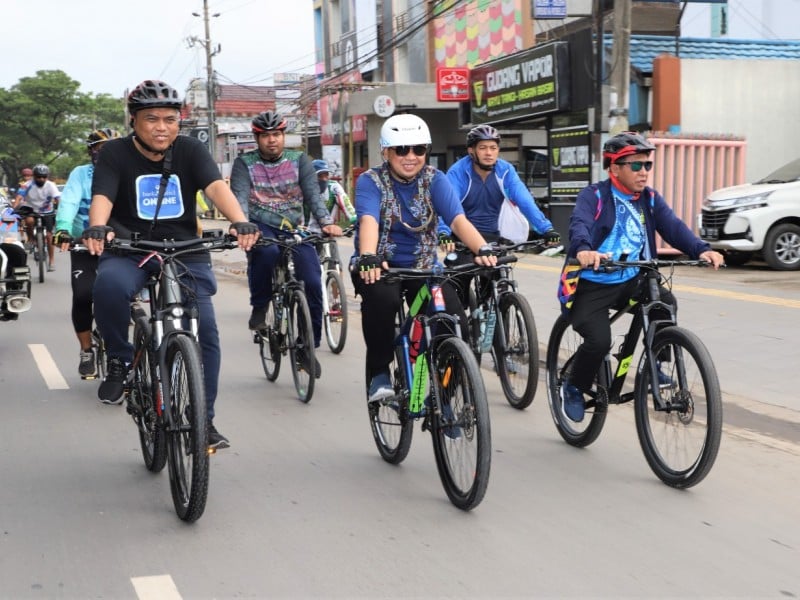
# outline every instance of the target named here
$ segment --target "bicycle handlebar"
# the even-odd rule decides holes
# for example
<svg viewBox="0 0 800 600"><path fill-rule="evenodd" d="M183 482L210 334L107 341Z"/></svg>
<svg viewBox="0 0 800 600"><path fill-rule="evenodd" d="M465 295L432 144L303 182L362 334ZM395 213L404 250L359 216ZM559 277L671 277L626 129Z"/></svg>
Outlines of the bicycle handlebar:
<svg viewBox="0 0 800 600"><path fill-rule="evenodd" d="M632 261L626 261L606 259L601 259L599 270L610 272L625 268L634 267L657 270L661 267L688 266L706 267L711 266L711 263L702 259L683 259L679 260L655 258L651 259ZM567 262L571 265L580 265L579 261L575 258L570 258Z"/></svg>
<svg viewBox="0 0 800 600"><path fill-rule="evenodd" d="M430 269L425 269L398 267L391 267L388 269L381 269L382 277L389 280L393 279L416 278L427 278L431 277L444 279L456 275L488 268L481 265L471 264L464 264L452 266L446 266L439 264Z"/></svg>

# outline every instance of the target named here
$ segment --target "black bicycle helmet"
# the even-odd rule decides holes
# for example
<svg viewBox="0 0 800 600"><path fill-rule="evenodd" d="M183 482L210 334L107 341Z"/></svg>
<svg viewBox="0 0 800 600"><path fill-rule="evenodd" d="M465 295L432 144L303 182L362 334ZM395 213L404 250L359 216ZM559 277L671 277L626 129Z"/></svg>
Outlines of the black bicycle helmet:
<svg viewBox="0 0 800 600"><path fill-rule="evenodd" d="M655 150L655 147L639 134L635 132L622 132L608 139L603 146L603 168L608 169L611 164L626 156L641 153L649 153Z"/></svg>
<svg viewBox="0 0 800 600"><path fill-rule="evenodd" d="M38 164L33 167L33 177L48 177L50 172L49 167L43 164Z"/></svg>
<svg viewBox="0 0 800 600"><path fill-rule="evenodd" d="M252 121L251 127L254 134L262 133L267 131L284 130L287 128L287 123L285 119L281 114L274 111L269 110L261 113L255 117Z"/></svg>
<svg viewBox="0 0 800 600"><path fill-rule="evenodd" d="M127 100L128 110L131 115L142 109L149 108L171 108L180 110L183 104L176 90L164 82L157 80L145 80L137 86L130 93Z"/></svg>
<svg viewBox="0 0 800 600"><path fill-rule="evenodd" d="M109 140L121 137L121 134L116 130L109 128L102 128L91 132L88 136L86 142L88 147L90 148L95 145Z"/></svg>
<svg viewBox="0 0 800 600"><path fill-rule="evenodd" d="M494 141L499 144L501 138L499 132L493 127L489 125L479 125L474 127L468 132L466 140L467 144L467 147L472 147L480 141Z"/></svg>

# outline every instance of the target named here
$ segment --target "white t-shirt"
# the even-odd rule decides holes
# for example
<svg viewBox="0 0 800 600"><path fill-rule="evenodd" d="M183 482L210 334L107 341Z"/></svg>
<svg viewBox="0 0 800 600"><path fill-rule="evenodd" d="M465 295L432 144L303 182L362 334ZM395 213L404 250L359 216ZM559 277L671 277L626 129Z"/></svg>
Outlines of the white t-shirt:
<svg viewBox="0 0 800 600"><path fill-rule="evenodd" d="M54 201L60 197L60 193L55 183L48 179L41 188L33 182L28 186L19 192L23 199L21 204L33 208L36 213L48 213L55 210Z"/></svg>

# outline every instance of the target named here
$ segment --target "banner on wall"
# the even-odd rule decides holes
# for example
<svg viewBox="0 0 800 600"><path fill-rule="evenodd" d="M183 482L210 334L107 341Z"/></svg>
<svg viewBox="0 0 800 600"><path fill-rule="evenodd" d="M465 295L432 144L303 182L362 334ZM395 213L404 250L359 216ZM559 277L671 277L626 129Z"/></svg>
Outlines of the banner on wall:
<svg viewBox="0 0 800 600"><path fill-rule="evenodd" d="M552 128L549 135L550 163L551 198L569 198L574 199L580 191L590 183L591 171L591 140L588 125L557 128Z"/></svg>

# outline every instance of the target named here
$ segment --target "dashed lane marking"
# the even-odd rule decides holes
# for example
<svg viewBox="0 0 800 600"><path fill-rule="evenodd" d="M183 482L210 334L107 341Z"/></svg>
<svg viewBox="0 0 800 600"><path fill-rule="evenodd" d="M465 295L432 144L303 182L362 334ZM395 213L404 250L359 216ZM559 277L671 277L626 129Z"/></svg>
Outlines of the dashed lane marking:
<svg viewBox="0 0 800 600"><path fill-rule="evenodd" d="M51 355L44 344L29 344L28 346L31 352L39 370L49 390L60 390L69 389L68 385L57 366Z"/></svg>
<svg viewBox="0 0 800 600"><path fill-rule="evenodd" d="M137 596L140 600L182 600L182 597L170 575L160 575L156 576L135 577L130 579Z"/></svg>

